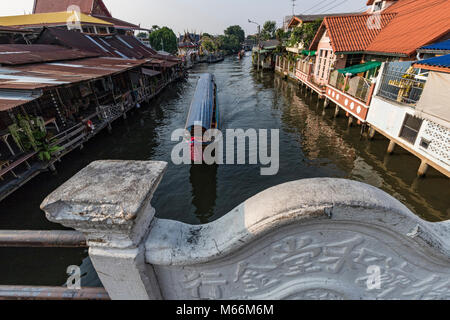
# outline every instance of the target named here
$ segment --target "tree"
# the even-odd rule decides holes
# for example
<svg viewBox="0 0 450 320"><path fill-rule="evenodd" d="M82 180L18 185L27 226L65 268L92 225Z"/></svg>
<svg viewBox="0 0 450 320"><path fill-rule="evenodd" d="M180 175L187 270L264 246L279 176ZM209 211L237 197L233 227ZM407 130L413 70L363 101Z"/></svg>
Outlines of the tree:
<svg viewBox="0 0 450 320"><path fill-rule="evenodd" d="M227 28L224 32L225 36L229 36L236 35L240 43L244 42L245 40L245 33L243 29L238 25L234 25Z"/></svg>
<svg viewBox="0 0 450 320"><path fill-rule="evenodd" d="M317 20L311 23L305 23L303 24L299 27L295 27L292 32L290 37L289 44L291 46L293 46L299 43L303 45L304 49L309 47L317 32L322 22L321 18Z"/></svg>
<svg viewBox="0 0 450 320"><path fill-rule="evenodd" d="M176 54L178 50L177 38L175 34L171 29L167 27L163 27L151 32L149 38L150 43L153 49L158 51L163 50L172 54Z"/></svg>
<svg viewBox="0 0 450 320"><path fill-rule="evenodd" d="M218 37L218 41L219 47L221 50L225 51L226 54L234 53L238 52L241 48L241 43L236 35L222 35Z"/></svg>
<svg viewBox="0 0 450 320"><path fill-rule="evenodd" d="M201 43L202 50L207 51L205 52L211 53L215 52L218 50L218 46L215 40L210 36L203 36L202 39L202 45Z"/></svg>
<svg viewBox="0 0 450 320"><path fill-rule="evenodd" d="M264 40L274 39L276 36L276 22L274 21L266 21L263 26L263 28L261 32L261 39Z"/></svg>
<svg viewBox="0 0 450 320"><path fill-rule="evenodd" d="M139 32L136 37L138 38L147 39L148 39L149 35L148 33L144 32Z"/></svg>

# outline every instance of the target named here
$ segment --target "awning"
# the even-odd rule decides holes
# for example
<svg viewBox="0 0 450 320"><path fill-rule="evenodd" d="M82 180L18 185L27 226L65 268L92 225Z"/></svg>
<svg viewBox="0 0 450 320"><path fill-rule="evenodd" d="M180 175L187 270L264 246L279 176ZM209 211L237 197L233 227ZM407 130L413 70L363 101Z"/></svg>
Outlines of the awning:
<svg viewBox="0 0 450 320"><path fill-rule="evenodd" d="M161 74L161 72L154 70L146 68L142 68L142 73L150 77L151 77Z"/></svg>
<svg viewBox="0 0 450 320"><path fill-rule="evenodd" d="M357 65L342 69L339 69L338 72L343 74L347 74L349 73L353 75L356 74L368 71L369 70L374 69L381 66L381 62L377 61L371 61L366 63L358 65Z"/></svg>
<svg viewBox="0 0 450 320"><path fill-rule="evenodd" d="M448 101L450 101L450 92L448 89L450 86L450 74L435 72L430 72L421 97L415 109L415 115L423 119L428 119L441 125L448 128L450 119L450 109L448 106Z"/></svg>
<svg viewBox="0 0 450 320"><path fill-rule="evenodd" d="M314 56L316 55L316 51L304 50L302 50L301 54L309 56Z"/></svg>

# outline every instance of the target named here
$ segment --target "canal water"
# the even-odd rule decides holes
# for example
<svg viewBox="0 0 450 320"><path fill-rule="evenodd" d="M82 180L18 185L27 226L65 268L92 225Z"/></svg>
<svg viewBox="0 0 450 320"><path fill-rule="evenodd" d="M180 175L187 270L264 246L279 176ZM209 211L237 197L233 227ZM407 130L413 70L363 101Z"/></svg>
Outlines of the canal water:
<svg viewBox="0 0 450 320"><path fill-rule="evenodd" d="M322 114L322 105L318 106L316 97L306 97L301 93L297 84L285 80L271 73L260 73L251 68L251 58L247 57L241 61L231 56L222 63L211 65L199 65L189 72L188 80L173 84L147 106L135 111L125 120L120 120L114 124L112 134L103 132L86 144L83 150L73 152L57 165L58 175L47 173L41 175L0 203L0 229L47 230L63 228L47 221L38 206L46 196L78 171L93 161L104 159L143 160L161 160L169 162L169 168L154 196L153 203L158 217L177 220L192 224L205 223L216 220L250 197L269 187L293 180L318 177L332 177L358 180L381 188L401 201L420 217L429 221L440 221L450 219L450 187L449 180L431 168L426 179L416 179L416 172L420 161L399 147L393 156L386 156L388 141L378 134L372 142L361 136L359 126L348 128L345 116L335 119L333 107ZM223 129L280 129L280 170L276 176L260 176L260 165L225 165L206 167L176 166L170 163L170 156L172 149L178 142L171 142L171 133L176 129L183 128L199 75L208 71L215 75L218 87L218 101L221 109ZM66 281L66 266L86 263L87 251L80 249L0 249L0 285L61 285Z"/></svg>

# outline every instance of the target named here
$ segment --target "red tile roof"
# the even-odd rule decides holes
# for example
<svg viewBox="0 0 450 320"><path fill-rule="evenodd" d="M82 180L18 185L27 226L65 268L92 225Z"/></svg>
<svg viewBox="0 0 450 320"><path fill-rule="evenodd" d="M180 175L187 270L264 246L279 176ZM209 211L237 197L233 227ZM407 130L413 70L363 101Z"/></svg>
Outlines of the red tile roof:
<svg viewBox="0 0 450 320"><path fill-rule="evenodd" d="M397 2L382 12L385 13L397 13L396 17L383 29L377 37L367 48L367 52L382 53L407 56L415 54L416 49L436 41L445 35L450 32L450 0L398 0Z"/></svg>
<svg viewBox="0 0 450 320"><path fill-rule="evenodd" d="M311 51L315 49L326 29L330 38L332 47L335 52L360 52L365 50L378 35L382 29L377 28L378 24L383 28L396 17L396 13L379 14L379 20L373 20L376 19L373 15L365 14L342 16L326 17L323 22L310 47Z"/></svg>

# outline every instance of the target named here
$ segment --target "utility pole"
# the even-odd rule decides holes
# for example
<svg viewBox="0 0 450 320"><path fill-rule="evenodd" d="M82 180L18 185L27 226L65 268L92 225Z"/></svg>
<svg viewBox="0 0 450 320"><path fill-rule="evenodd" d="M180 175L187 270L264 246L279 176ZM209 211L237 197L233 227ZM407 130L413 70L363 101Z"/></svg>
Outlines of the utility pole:
<svg viewBox="0 0 450 320"><path fill-rule="evenodd" d="M257 69L258 71L260 68L260 51L259 53L260 47L260 40L261 26L257 23L248 19L248 22L251 23L255 24L259 27L258 28L257 45L258 49Z"/></svg>
<svg viewBox="0 0 450 320"><path fill-rule="evenodd" d="M290 0L292 3L292 13L293 17L295 16L295 12L296 2L298 0Z"/></svg>

